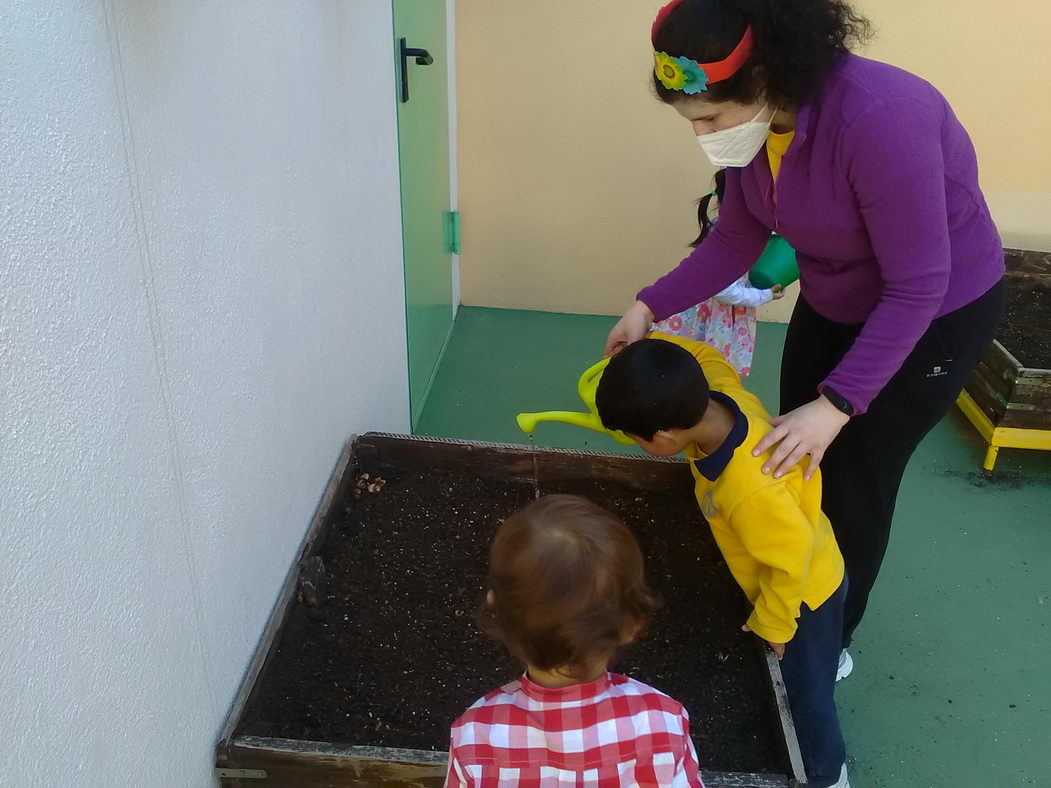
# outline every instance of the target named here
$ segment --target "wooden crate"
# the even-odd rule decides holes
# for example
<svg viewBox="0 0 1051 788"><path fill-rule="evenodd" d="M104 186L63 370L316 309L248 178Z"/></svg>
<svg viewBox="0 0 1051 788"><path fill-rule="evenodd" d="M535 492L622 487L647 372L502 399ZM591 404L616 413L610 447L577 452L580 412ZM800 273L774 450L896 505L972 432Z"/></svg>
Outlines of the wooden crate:
<svg viewBox="0 0 1051 788"><path fill-rule="evenodd" d="M1051 369L1025 368L998 340L988 349L964 388L981 410L995 426L1034 430L1051 429Z"/></svg>
<svg viewBox="0 0 1051 788"><path fill-rule="evenodd" d="M301 565L314 555L317 546L345 503L354 472L427 471L437 466L454 467L496 480L525 482L576 479L600 479L620 482L641 489L663 489L692 486L692 479L686 462L634 456L486 444L370 433L348 443L331 478L293 566L289 572L221 734L216 751L216 773L224 788L280 788L393 787L440 788L444 782L447 752L361 746L345 743L304 741L236 735L243 715L253 698L278 643L298 591ZM770 720L782 748L784 774L704 772L707 788L782 788L806 781L801 758L777 659L765 649L765 679L769 690Z"/></svg>
<svg viewBox="0 0 1051 788"><path fill-rule="evenodd" d="M1051 449L1051 369L1026 368L997 339L986 352L967 382L959 401L959 406L976 427L989 445L984 464L985 471L992 471L1000 448L1018 448ZM1051 288L1051 254L1018 250L1005 250L1009 279L1045 281Z"/></svg>

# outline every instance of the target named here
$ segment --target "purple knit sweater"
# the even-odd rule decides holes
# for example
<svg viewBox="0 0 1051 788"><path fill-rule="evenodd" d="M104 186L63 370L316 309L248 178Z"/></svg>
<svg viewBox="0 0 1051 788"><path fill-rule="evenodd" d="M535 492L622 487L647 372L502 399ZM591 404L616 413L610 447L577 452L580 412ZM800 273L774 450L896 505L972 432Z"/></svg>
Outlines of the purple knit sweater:
<svg viewBox="0 0 1051 788"><path fill-rule="evenodd" d="M745 168L729 168L725 196L713 233L674 270L637 295L660 320L713 296L745 273L754 264L773 230L784 237L797 250L803 298L821 315L840 324L864 325L855 344L825 381L862 413L898 369L933 319L966 305L988 291L1005 273L1001 242L979 187L975 152L969 137L941 93L920 78L888 65L850 54L829 77L818 98L798 111L795 136L781 163L775 199L767 156L759 155Z"/></svg>

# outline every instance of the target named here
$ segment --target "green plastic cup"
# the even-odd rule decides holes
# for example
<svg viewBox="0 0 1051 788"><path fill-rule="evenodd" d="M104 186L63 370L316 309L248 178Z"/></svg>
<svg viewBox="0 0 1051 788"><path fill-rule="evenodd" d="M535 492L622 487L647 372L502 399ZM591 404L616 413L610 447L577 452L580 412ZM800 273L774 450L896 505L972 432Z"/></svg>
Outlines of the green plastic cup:
<svg viewBox="0 0 1051 788"><path fill-rule="evenodd" d="M760 289L769 289L777 285L786 288L799 279L799 271L795 252L784 238L775 235L771 237L763 253L751 270L749 276L750 281L753 286Z"/></svg>

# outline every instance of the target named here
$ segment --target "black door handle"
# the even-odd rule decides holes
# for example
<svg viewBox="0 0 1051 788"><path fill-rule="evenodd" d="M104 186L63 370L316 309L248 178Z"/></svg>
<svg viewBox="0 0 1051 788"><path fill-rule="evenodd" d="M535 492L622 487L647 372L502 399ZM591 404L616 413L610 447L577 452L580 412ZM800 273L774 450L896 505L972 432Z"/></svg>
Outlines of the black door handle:
<svg viewBox="0 0 1051 788"><path fill-rule="evenodd" d="M410 57L415 58L415 64L422 66L428 66L434 64L434 57L425 49L408 47L406 38L401 38L399 41L401 72L401 103L409 102L409 94L408 61Z"/></svg>

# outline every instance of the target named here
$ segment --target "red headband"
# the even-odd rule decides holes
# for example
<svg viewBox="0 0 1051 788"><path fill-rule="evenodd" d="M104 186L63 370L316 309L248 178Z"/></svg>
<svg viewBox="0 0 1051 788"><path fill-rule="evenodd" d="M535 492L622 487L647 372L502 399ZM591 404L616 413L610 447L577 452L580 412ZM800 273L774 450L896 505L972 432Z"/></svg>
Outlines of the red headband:
<svg viewBox="0 0 1051 788"><path fill-rule="evenodd" d="M684 0L673 0L659 10L651 29L651 42L655 44L657 33L665 20L677 6L681 4Z"/></svg>
<svg viewBox="0 0 1051 788"><path fill-rule="evenodd" d="M708 84L725 80L737 73L750 55L753 47L753 37L751 25L748 25L740 41L731 53L723 60L710 63L698 64L706 75ZM655 43L658 32L666 19L684 0L672 0L659 11L651 29L651 42Z"/></svg>

